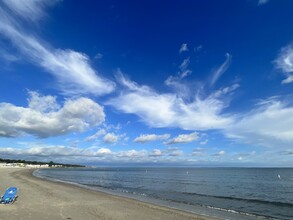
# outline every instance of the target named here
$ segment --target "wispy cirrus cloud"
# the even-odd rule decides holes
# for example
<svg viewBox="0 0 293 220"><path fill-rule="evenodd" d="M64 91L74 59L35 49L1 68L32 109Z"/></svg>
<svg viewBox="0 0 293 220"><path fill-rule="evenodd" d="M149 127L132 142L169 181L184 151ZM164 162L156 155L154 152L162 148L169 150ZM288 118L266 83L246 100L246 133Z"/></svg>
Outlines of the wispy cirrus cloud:
<svg viewBox="0 0 293 220"><path fill-rule="evenodd" d="M258 5L263 5L268 3L270 1L268 0L258 0Z"/></svg>
<svg viewBox="0 0 293 220"><path fill-rule="evenodd" d="M153 127L178 127L187 130L198 130L223 128L234 121L232 117L222 115L221 113L227 105L225 99L230 91L229 89L225 90L226 94L222 93L215 92L204 98L202 98L198 95L192 98L192 101L186 101L175 93L158 93L146 85L141 86L134 82L128 79L120 72L117 76L117 79L124 88L119 96L109 99L106 103L125 113L137 114L145 123Z"/></svg>
<svg viewBox="0 0 293 220"><path fill-rule="evenodd" d="M44 10L49 5L48 1L37 1L29 0L27 1L4 1L0 6L0 35L1 35L9 40L23 57L36 65L41 67L56 78L59 84L59 88L66 94L82 94L89 93L97 95L102 95L110 93L114 90L115 86L113 82L102 77L91 67L89 58L86 54L75 51L71 49L58 49L54 48L34 34L34 28L29 25L29 20L37 21L45 14Z"/></svg>
<svg viewBox="0 0 293 220"><path fill-rule="evenodd" d="M50 6L54 6L53 5L59 2L59 0L49 0L51 1L43 0L38 1L34 0L25 0L27 1L15 0L12 1L8 0L3 0L3 2L9 11L14 14L23 19L24 19L29 22L34 22L38 21L47 15L46 14L45 10Z"/></svg>
<svg viewBox="0 0 293 220"><path fill-rule="evenodd" d="M283 81L282 79L282 84L284 84L293 83L293 44L291 44L287 46L282 48L278 56L275 60L274 62L277 69L280 69L285 75L286 77Z"/></svg>
<svg viewBox="0 0 293 220"><path fill-rule="evenodd" d="M141 134L140 136L134 139L134 142L140 143L144 143L152 141L163 140L165 140L169 138L170 136L170 134L157 135L155 134Z"/></svg>
<svg viewBox="0 0 293 220"><path fill-rule="evenodd" d="M186 43L183 43L180 48L179 50L179 54L180 53L188 51L188 47Z"/></svg>
<svg viewBox="0 0 293 220"><path fill-rule="evenodd" d="M292 102L281 101L279 97L272 97L268 99L260 101L253 110L239 117L237 121L229 126L224 131L228 137L235 138L247 143L252 144L260 145L270 147L278 146L280 148L288 147L292 146L293 140L293 111Z"/></svg>
<svg viewBox="0 0 293 220"><path fill-rule="evenodd" d="M230 65L232 57L233 56L228 53L226 53L226 60L222 63L220 67L217 68L214 72L210 81L210 85L213 86L224 72L226 72Z"/></svg>
<svg viewBox="0 0 293 220"><path fill-rule="evenodd" d="M44 138L53 136L57 136L73 132L80 132L92 127L97 126L104 122L105 118L103 107L90 99L86 98L69 99L65 101L63 107L56 103L56 97L50 96L42 96L35 92L30 92L28 102L29 102L27 107L22 107L7 103L0 103L0 137L14 137L26 134L29 134L40 138Z"/></svg>

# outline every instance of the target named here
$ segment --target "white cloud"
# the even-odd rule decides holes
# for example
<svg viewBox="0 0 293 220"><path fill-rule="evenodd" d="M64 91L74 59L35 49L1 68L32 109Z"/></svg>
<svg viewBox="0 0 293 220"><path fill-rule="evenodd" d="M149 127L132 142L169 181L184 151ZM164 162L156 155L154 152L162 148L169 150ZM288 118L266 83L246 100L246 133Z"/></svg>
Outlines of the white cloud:
<svg viewBox="0 0 293 220"><path fill-rule="evenodd" d="M99 53L97 53L94 58L94 59L99 60L103 58L103 54Z"/></svg>
<svg viewBox="0 0 293 220"><path fill-rule="evenodd" d="M258 0L258 5L263 5L267 3L268 3L269 0Z"/></svg>
<svg viewBox="0 0 293 220"><path fill-rule="evenodd" d="M46 96L42 96L37 92L33 91L29 91L29 96L30 96L28 100L29 106L27 106L31 109L41 112L46 112L55 111L59 109L60 107L58 103L56 102L56 98L57 97L48 95Z"/></svg>
<svg viewBox="0 0 293 220"><path fill-rule="evenodd" d="M46 15L45 10L48 6L54 5L59 0L49 0L51 1L45 0L24 0L26 1L18 0L12 0L14 1L8 0L3 0L3 2L9 9L13 14L22 18L28 21L29 22L34 22L38 20L43 18Z"/></svg>
<svg viewBox="0 0 293 220"><path fill-rule="evenodd" d="M222 150L220 151L215 154L212 155L215 156L219 157L224 156L226 152Z"/></svg>
<svg viewBox="0 0 293 220"><path fill-rule="evenodd" d="M206 145L208 143L208 139L205 140L200 142L200 145Z"/></svg>
<svg viewBox="0 0 293 220"><path fill-rule="evenodd" d="M101 148L97 149L89 148L83 149L85 148L70 147L59 145L48 145L34 146L37 144L33 144L31 147L23 148L22 149L18 148L5 148L1 147L0 149L0 153L6 155L25 156L49 157L61 158L64 157L80 157L84 158L91 157L101 157L110 156L113 154L110 149L106 148Z"/></svg>
<svg viewBox="0 0 293 220"><path fill-rule="evenodd" d="M0 58L7 62L8 63L20 61L21 59L20 57L14 54L13 54L6 49L5 48L1 48L2 47L4 46L2 45L0 45L0 54Z"/></svg>
<svg viewBox="0 0 293 220"><path fill-rule="evenodd" d="M113 133L107 133L104 137L103 139L105 143L113 144L117 142L119 140L119 136Z"/></svg>
<svg viewBox="0 0 293 220"><path fill-rule="evenodd" d="M293 107L283 101L279 100L276 96L267 100L260 102L256 108L252 111L244 115L239 117L239 120L235 123L230 125L225 131L228 137L235 138L243 141L250 144L255 144L267 146L283 148L292 146L293 140Z"/></svg>
<svg viewBox="0 0 293 220"><path fill-rule="evenodd" d="M256 154L256 152L254 151L246 153L239 153L235 155L237 159L237 160L244 161L242 160L248 161L248 160L252 161L251 160Z"/></svg>
<svg viewBox="0 0 293 220"><path fill-rule="evenodd" d="M276 68L281 70L286 76L286 80L285 78L282 82L282 84L286 84L291 83L293 82L293 45L291 44L281 49L281 51L278 56L276 60L274 62L276 66Z"/></svg>
<svg viewBox="0 0 293 220"><path fill-rule="evenodd" d="M179 54L180 53L187 51L188 51L188 47L186 43L183 43L180 48L179 50Z"/></svg>
<svg viewBox="0 0 293 220"><path fill-rule="evenodd" d="M187 143L191 142L198 139L199 137L198 138L198 133L196 132L192 132L194 133L186 134L181 134L169 141L165 142L165 144L170 145L170 144Z"/></svg>
<svg viewBox="0 0 293 220"><path fill-rule="evenodd" d="M232 57L229 53L226 53L226 59L222 65L213 73L210 83L211 86L213 86L223 73L227 71L227 70L230 65Z"/></svg>
<svg viewBox="0 0 293 220"><path fill-rule="evenodd" d="M112 153L110 149L106 148L101 148L96 152L98 156L105 156L113 154Z"/></svg>
<svg viewBox="0 0 293 220"><path fill-rule="evenodd" d="M113 106L117 109L125 113L137 114L145 123L152 127L178 127L187 130L198 130L223 128L230 124L234 119L230 117L221 115L221 113L227 105L224 99L227 95L227 94L223 97L216 96L212 93L209 97L202 98L198 96L191 98L192 100L186 101L175 93L168 93L160 94L154 91L149 86L140 86L133 82L127 79L121 74L116 77L125 88L118 97L113 98L107 101L106 104Z"/></svg>
<svg viewBox="0 0 293 220"><path fill-rule="evenodd" d="M199 45L193 49L195 50L193 51L197 52L201 51L203 48L203 46L201 45Z"/></svg>
<svg viewBox="0 0 293 220"><path fill-rule="evenodd" d="M134 139L134 142L140 143L144 143L152 141L163 140L165 140L169 138L170 136L170 134L157 135L155 134L143 134L138 137Z"/></svg>
<svg viewBox="0 0 293 220"><path fill-rule="evenodd" d="M163 152L159 149L154 149L149 155L152 157L158 157L163 156Z"/></svg>
<svg viewBox="0 0 293 220"><path fill-rule="evenodd" d="M0 103L0 136L9 137L13 137L25 134L30 134L42 138L61 135L73 132L80 132L85 130L85 129L99 125L105 120L105 114L102 106L87 98L69 99L65 101L63 107L59 107L54 96L42 96L35 92L30 92L29 95L30 95L28 107L21 107L6 103ZM40 106L37 105L39 102Z"/></svg>
<svg viewBox="0 0 293 220"><path fill-rule="evenodd" d="M185 59L184 59L182 63L180 64L179 69L182 71L186 70L190 63L190 58L189 57Z"/></svg>
<svg viewBox="0 0 293 220"><path fill-rule="evenodd" d="M111 125L104 123L102 124L103 128L98 130L95 134L92 135L85 138L85 141L90 142L90 141L94 141L100 138L102 139L104 143L109 144L114 144L121 140L127 141L127 139L126 134L116 134L112 132L109 131L114 130L116 131L121 129L121 125L120 124L116 125Z"/></svg>
<svg viewBox="0 0 293 220"><path fill-rule="evenodd" d="M95 134L90 136L86 138L85 137L85 141L92 141L96 139L101 136L105 135L107 133L105 129L101 129L99 130L95 133Z"/></svg>
<svg viewBox="0 0 293 220"><path fill-rule="evenodd" d="M40 17L43 13L40 7L44 5L43 1L36 1L30 0L28 1L7 1L10 8L12 8L14 13L10 12L0 7L0 34L10 40L19 51L23 55L33 63L41 67L56 78L59 84L60 89L66 94L82 94L89 93L97 95L102 95L110 93L114 90L115 84L112 82L99 76L95 70L91 67L89 59L87 55L70 49L65 50L52 48L49 44L29 33L29 30L22 28L21 20L15 18L15 13L22 14L22 17L29 18L31 12L33 16Z"/></svg>
<svg viewBox="0 0 293 220"><path fill-rule="evenodd" d="M146 157L148 155L147 152L148 151L142 150L140 151L132 149L132 150L123 151L117 152L116 156L118 157L135 158L139 158Z"/></svg>
<svg viewBox="0 0 293 220"><path fill-rule="evenodd" d="M204 153L204 149L202 148L195 148L197 149L193 149L192 154L192 156L204 156L205 154Z"/></svg>
<svg viewBox="0 0 293 220"><path fill-rule="evenodd" d="M180 148L172 147L171 149L171 147L166 150L168 151L166 151L168 156L174 157L178 157L183 155L183 151L181 150L178 149Z"/></svg>
<svg viewBox="0 0 293 220"><path fill-rule="evenodd" d="M190 63L190 58L188 57L189 58L184 59L182 63L181 63L179 67L180 71L178 74L179 74L179 78L182 79L191 74L193 72L189 69L188 68L188 67Z"/></svg>

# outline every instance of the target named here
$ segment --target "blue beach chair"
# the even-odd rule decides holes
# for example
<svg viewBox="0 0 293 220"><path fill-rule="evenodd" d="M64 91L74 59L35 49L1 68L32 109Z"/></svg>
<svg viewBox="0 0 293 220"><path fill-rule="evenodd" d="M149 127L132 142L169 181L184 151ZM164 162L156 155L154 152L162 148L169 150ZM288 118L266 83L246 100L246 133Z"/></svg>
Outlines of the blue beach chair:
<svg viewBox="0 0 293 220"><path fill-rule="evenodd" d="M0 203L7 204L13 204L17 197L17 193L18 189L15 187L11 187L7 188L7 189L5 193L1 198L1 199Z"/></svg>

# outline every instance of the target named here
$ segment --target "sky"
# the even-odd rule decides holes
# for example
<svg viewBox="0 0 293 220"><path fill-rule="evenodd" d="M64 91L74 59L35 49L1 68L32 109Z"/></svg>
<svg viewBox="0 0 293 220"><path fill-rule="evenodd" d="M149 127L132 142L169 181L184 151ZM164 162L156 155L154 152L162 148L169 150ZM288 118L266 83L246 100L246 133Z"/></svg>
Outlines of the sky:
<svg viewBox="0 0 293 220"><path fill-rule="evenodd" d="M0 158L61 162L98 166L238 166L272 166L293 167L293 1L289 0L208 0L164 1L104 0L99 1L41 0L0 0Z"/></svg>

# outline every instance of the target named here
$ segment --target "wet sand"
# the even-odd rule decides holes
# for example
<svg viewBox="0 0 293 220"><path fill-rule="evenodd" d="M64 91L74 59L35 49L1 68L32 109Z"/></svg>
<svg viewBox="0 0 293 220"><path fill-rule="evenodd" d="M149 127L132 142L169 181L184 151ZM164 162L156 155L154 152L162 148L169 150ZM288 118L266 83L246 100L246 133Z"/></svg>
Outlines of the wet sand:
<svg viewBox="0 0 293 220"><path fill-rule="evenodd" d="M32 170L23 168L0 168L0 194L3 194L6 188L11 186L15 186L19 188L19 196L14 204L10 205L0 205L0 220L40 220L44 219L57 220L63 219L82 220L132 220L148 220L152 219L169 220L175 219L186 220L211 220L216 218L207 217L193 214L169 208L154 205L122 197L110 195L102 192L93 191L69 184L49 181L32 176Z"/></svg>

